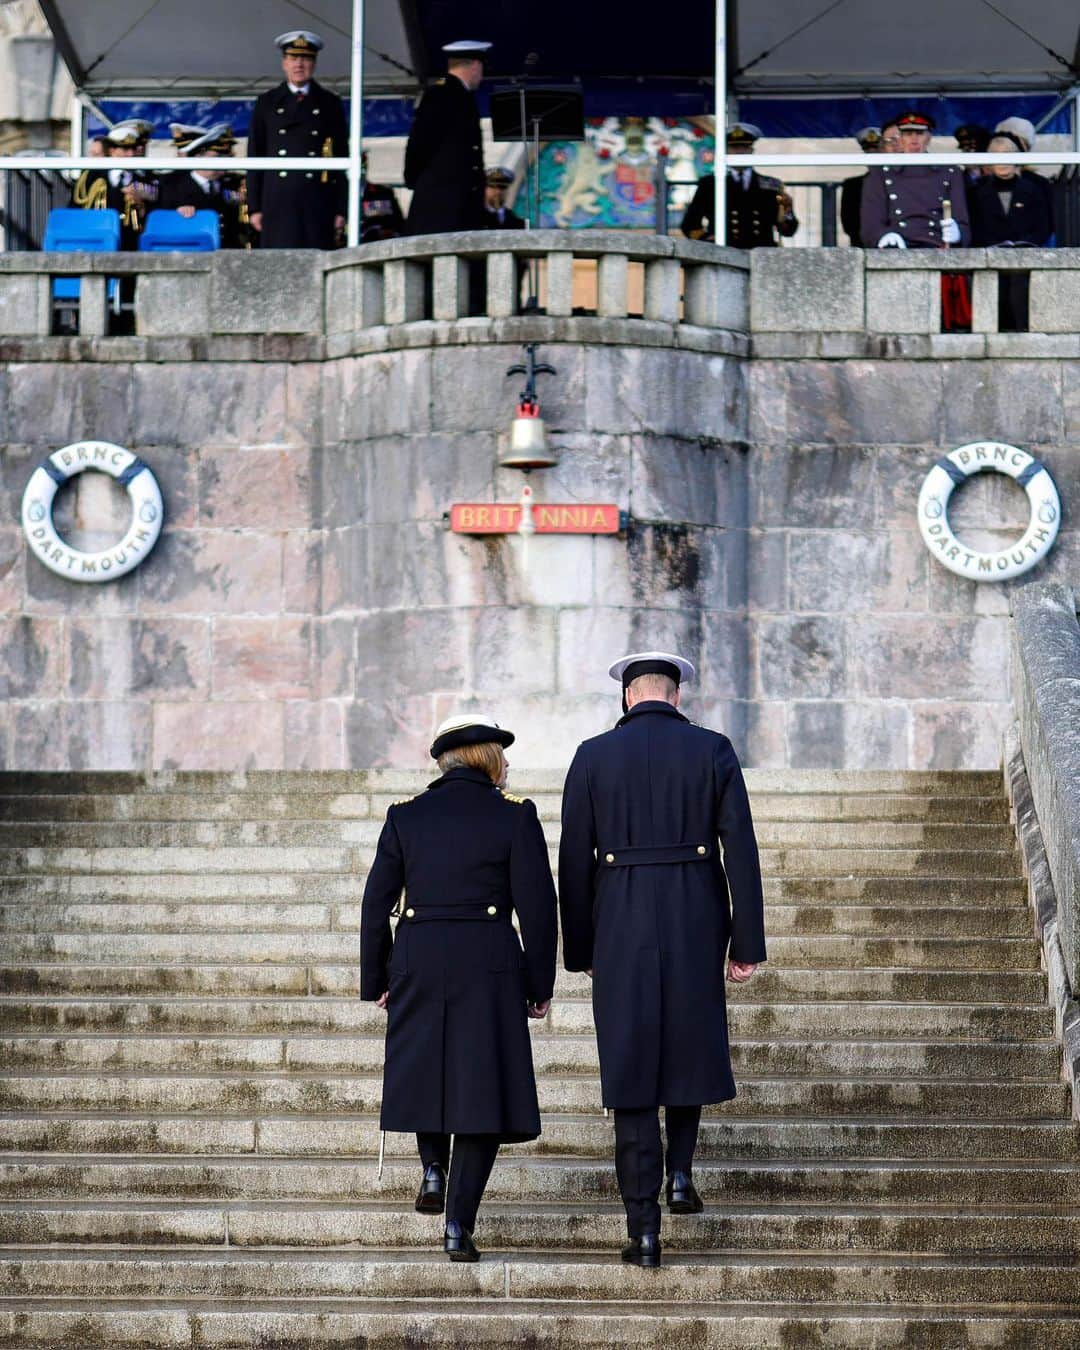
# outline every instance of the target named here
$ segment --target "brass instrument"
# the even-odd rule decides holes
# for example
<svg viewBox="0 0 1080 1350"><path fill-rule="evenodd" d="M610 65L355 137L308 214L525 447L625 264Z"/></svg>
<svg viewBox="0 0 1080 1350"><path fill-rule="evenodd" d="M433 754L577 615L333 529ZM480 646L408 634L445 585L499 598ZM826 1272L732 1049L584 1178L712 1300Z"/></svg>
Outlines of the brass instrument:
<svg viewBox="0 0 1080 1350"><path fill-rule="evenodd" d="M331 137L327 137L323 142L321 154L325 158L333 157L333 142ZM324 169L322 172L320 181L324 184L328 183L329 172Z"/></svg>

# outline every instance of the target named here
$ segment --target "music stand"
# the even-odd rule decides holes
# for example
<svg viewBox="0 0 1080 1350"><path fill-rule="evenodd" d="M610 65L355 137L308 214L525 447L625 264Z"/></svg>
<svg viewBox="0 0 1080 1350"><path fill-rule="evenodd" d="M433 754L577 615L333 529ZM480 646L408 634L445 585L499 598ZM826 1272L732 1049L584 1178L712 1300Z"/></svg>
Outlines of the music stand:
<svg viewBox="0 0 1080 1350"><path fill-rule="evenodd" d="M493 141L521 141L525 157L526 209L526 229L539 224L540 204L539 177L539 145L541 140L581 141L585 138L582 90L578 85L529 85L523 83L494 88L488 97ZM533 184L529 183L529 138L533 143Z"/></svg>

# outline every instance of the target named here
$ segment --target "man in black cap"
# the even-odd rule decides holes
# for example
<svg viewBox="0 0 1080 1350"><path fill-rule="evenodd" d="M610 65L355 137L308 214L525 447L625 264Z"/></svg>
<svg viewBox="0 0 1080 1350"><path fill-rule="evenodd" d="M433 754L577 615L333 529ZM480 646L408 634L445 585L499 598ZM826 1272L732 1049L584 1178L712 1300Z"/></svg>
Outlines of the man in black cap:
<svg viewBox="0 0 1080 1350"><path fill-rule="evenodd" d="M718 239L715 216L715 176L710 174L701 179L694 197L684 214L681 229L687 238L721 242L733 247L748 248L778 245L778 236L791 237L796 233L799 223L794 213L792 199L779 179L758 174L755 170L729 164L726 185L728 222L725 236ZM750 154L761 132L754 124L738 122L729 127L726 140L728 156Z"/></svg>
<svg viewBox="0 0 1080 1350"><path fill-rule="evenodd" d="M971 240L963 172L959 168L919 164L916 157L928 151L934 129L933 120L925 114L910 109L897 119L903 154L909 157L903 164L870 168L864 182L860 226L865 247L941 248L947 246L964 246Z"/></svg>
<svg viewBox="0 0 1080 1350"><path fill-rule="evenodd" d="M608 671L622 685L624 715L614 729L580 745L564 787L559 873L564 962L567 969L591 975L603 1104L614 1110L616 1170L630 1237L622 1260L652 1268L661 1265L659 1193L666 1169L657 1111L665 1105L667 1201L672 1214L698 1213L704 1206L691 1177L701 1106L735 1097L729 1054L724 977L725 956L729 980L742 983L766 957L760 868L750 809L737 757L728 738L692 724L678 710L681 683L695 674L691 662L671 653L653 651L628 654Z"/></svg>
<svg viewBox="0 0 1080 1350"><path fill-rule="evenodd" d="M332 158L348 155L348 131L342 100L313 80L317 54L325 46L319 35L302 29L282 34L274 41L281 51L285 81L259 97L254 105L247 147L251 157ZM345 226L348 192L346 175L313 167L308 171L253 172L248 177L247 196L250 223L262 248L333 248Z"/></svg>
<svg viewBox="0 0 1080 1350"><path fill-rule="evenodd" d="M200 167L187 173L171 173L163 178L159 203L162 209L176 210L186 218L191 218L197 210L214 210L219 217L221 248L237 248L241 246L240 207L241 201L238 187L226 183L226 169L205 169ZM233 154L235 138L228 122L221 122L184 140L178 147L180 157L211 155L228 159Z"/></svg>
<svg viewBox="0 0 1080 1350"><path fill-rule="evenodd" d="M486 226L490 229L524 229L525 221L505 204L507 191L514 181L514 176L510 170L502 167L496 167L488 170L485 176L485 208Z"/></svg>
<svg viewBox="0 0 1080 1350"><path fill-rule="evenodd" d="M483 61L492 44L488 42L461 40L442 47L448 58L448 75L426 90L417 108L405 153L404 178L413 195L407 222L409 234L417 235L486 228L484 194L485 186L481 129L475 94L483 79Z"/></svg>

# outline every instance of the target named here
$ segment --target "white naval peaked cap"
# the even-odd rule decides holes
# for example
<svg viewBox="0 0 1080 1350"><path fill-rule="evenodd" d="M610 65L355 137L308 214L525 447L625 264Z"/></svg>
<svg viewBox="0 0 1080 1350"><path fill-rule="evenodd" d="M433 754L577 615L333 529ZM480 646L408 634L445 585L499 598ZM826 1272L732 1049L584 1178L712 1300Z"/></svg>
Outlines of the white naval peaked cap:
<svg viewBox="0 0 1080 1350"><path fill-rule="evenodd" d="M314 55L325 46L324 40L317 34L309 30L291 30L277 36L274 40L274 44L283 51L293 47L298 55Z"/></svg>
<svg viewBox="0 0 1080 1350"><path fill-rule="evenodd" d="M679 685L684 680L694 680L696 673L694 665L689 661L677 655L661 651L647 651L627 655L612 664L609 669L609 676L624 685L641 674L652 673L668 674ZM639 670L630 669L640 665L645 668Z"/></svg>
<svg viewBox="0 0 1080 1350"><path fill-rule="evenodd" d="M444 720L437 729L430 750L431 757L437 759L446 751L464 745L496 742L505 748L514 743L515 737L513 733L500 727L493 717L484 713L457 713Z"/></svg>
<svg viewBox="0 0 1080 1350"><path fill-rule="evenodd" d="M204 132L200 131L200 136L179 148L179 154L186 156L195 155L201 150L211 147L228 134L231 140L231 124L227 121L222 121L215 124Z"/></svg>
<svg viewBox="0 0 1080 1350"><path fill-rule="evenodd" d="M469 56L481 58L491 50L493 44L489 41L475 40L459 40L442 45L442 51L449 56L465 57Z"/></svg>

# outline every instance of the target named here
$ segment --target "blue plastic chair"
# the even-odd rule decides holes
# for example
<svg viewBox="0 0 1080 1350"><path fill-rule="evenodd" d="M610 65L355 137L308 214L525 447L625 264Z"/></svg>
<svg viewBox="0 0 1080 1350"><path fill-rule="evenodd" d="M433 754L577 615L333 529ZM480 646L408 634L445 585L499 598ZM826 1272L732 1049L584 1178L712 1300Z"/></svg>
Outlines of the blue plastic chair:
<svg viewBox="0 0 1080 1350"><path fill-rule="evenodd" d="M139 240L139 251L156 252L208 252L220 249L220 221L216 210L200 209L190 218L186 218L174 210L157 209L149 213Z"/></svg>
<svg viewBox="0 0 1080 1350"><path fill-rule="evenodd" d="M116 252L120 246L120 215L115 209L53 208L48 215L43 246L45 252ZM77 302L80 295L80 282L78 278L56 278L53 283L52 295L54 301ZM108 284L111 298L117 284L114 278Z"/></svg>

